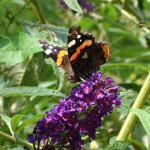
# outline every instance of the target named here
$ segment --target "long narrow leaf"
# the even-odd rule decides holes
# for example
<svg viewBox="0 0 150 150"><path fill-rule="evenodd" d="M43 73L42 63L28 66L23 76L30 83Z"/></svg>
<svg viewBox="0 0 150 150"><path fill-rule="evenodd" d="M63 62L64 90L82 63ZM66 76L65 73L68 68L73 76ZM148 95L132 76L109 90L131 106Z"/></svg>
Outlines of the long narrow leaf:
<svg viewBox="0 0 150 150"><path fill-rule="evenodd" d="M20 87L16 87L6 88L0 89L0 96L10 97L11 96L50 96L48 95L59 96L64 97L65 95L61 93L54 90L49 89L45 88L35 87L27 87L24 86Z"/></svg>
<svg viewBox="0 0 150 150"><path fill-rule="evenodd" d="M0 114L0 115L7 125L12 135L14 136L14 133L11 126L11 118L10 117L5 115L6 114Z"/></svg>
<svg viewBox="0 0 150 150"><path fill-rule="evenodd" d="M23 123L19 126L15 132L15 134L22 129L31 123L38 120L43 117L43 116L45 113L41 114L35 116L28 119Z"/></svg>

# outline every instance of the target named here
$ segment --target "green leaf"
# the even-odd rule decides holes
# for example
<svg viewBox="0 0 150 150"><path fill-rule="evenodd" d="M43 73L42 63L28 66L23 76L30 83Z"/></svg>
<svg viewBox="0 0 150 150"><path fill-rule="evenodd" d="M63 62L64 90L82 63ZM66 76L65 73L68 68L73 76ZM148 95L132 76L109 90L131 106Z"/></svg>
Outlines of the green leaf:
<svg viewBox="0 0 150 150"><path fill-rule="evenodd" d="M60 46L63 47L61 46L66 46L67 42L68 33L68 29L63 27L54 26L50 24L42 24L28 23L24 28L24 32L33 35L31 36L35 36L39 39L46 40L48 40L48 42L54 45Z"/></svg>
<svg viewBox="0 0 150 150"><path fill-rule="evenodd" d="M38 44L38 42L36 38L25 33L21 32L18 32L13 34L2 36L0 36L0 62L7 62L20 63L24 61L28 56L37 52L42 51L42 50Z"/></svg>
<svg viewBox="0 0 150 150"><path fill-rule="evenodd" d="M19 126L15 132L15 134L22 129L31 123L38 120L44 116L46 114L44 113L42 114L40 114L35 116L28 119L23 123Z"/></svg>
<svg viewBox="0 0 150 150"><path fill-rule="evenodd" d="M121 86L127 89L133 89L135 91L139 92L141 88L141 86L134 83L123 83L118 85Z"/></svg>
<svg viewBox="0 0 150 150"><path fill-rule="evenodd" d="M11 126L14 133L15 131L18 126L18 125L22 119L25 115L16 115L12 117L11 120Z"/></svg>
<svg viewBox="0 0 150 150"><path fill-rule="evenodd" d="M7 149L11 146L9 145L7 145L5 146L0 146L0 150L9 150Z"/></svg>
<svg viewBox="0 0 150 150"><path fill-rule="evenodd" d="M58 83L57 81L57 88L56 86L57 91L60 91L63 86L64 78L64 73L65 73L63 69L59 68L58 73L58 81L57 79Z"/></svg>
<svg viewBox="0 0 150 150"><path fill-rule="evenodd" d="M9 79L8 87L13 87L21 85L22 82L26 71L27 71L26 66L25 64L21 63L18 64L14 63L9 63L5 64L5 67L9 70L7 74L7 76L8 76L10 80Z"/></svg>
<svg viewBox="0 0 150 150"><path fill-rule="evenodd" d="M0 96L10 97L11 96L50 96L48 95L58 96L65 97L65 95L61 93L54 90L49 89L45 88L35 87L28 87L22 86L20 87L13 87L0 89Z"/></svg>
<svg viewBox="0 0 150 150"><path fill-rule="evenodd" d="M20 148L22 147L18 148L10 148L12 149L9 148L8 150L24 150L24 148ZM5 148L5 150L6 150L6 149Z"/></svg>
<svg viewBox="0 0 150 150"><path fill-rule="evenodd" d="M63 0L69 8L77 12L82 13L82 9L81 9L80 5L79 5L77 0Z"/></svg>
<svg viewBox="0 0 150 150"><path fill-rule="evenodd" d="M0 114L0 115L5 122L9 128L12 135L14 136L14 133L11 126L11 118L7 116L4 114Z"/></svg>
<svg viewBox="0 0 150 150"><path fill-rule="evenodd" d="M10 2L15 3L22 6L26 4L25 3L23 0L13 0Z"/></svg>
<svg viewBox="0 0 150 150"><path fill-rule="evenodd" d="M136 140L130 139L128 139L129 142L135 144L143 150L147 150L147 147L143 144Z"/></svg>
<svg viewBox="0 0 150 150"><path fill-rule="evenodd" d="M57 89L56 87L57 91L60 91L63 85L65 71L61 68L59 67L58 66L52 59L49 58L45 60L47 64L51 64L53 68L53 70L58 79L57 82Z"/></svg>
<svg viewBox="0 0 150 150"><path fill-rule="evenodd" d="M116 108L117 111L121 113L119 114L121 114L119 119L121 120L127 116L129 111L129 110L128 106L127 106L123 104L119 107L121 108Z"/></svg>
<svg viewBox="0 0 150 150"><path fill-rule="evenodd" d="M150 52L148 51L146 52L144 52L138 55L133 58L129 59L129 62L136 61L142 59L147 59L148 57L148 60L150 56ZM147 67L148 67L148 66L147 65Z"/></svg>
<svg viewBox="0 0 150 150"><path fill-rule="evenodd" d="M110 28L109 27L108 32L115 33L125 34L129 34L129 32L126 32L128 31L123 29L117 28Z"/></svg>
<svg viewBox="0 0 150 150"><path fill-rule="evenodd" d="M129 143L126 141L115 141L117 142L113 143L114 144L109 147L110 148L106 148L103 150L125 150L125 149L128 145Z"/></svg>
<svg viewBox="0 0 150 150"><path fill-rule="evenodd" d="M132 112L136 114L139 118L145 129L150 139L150 113L149 115L146 111L139 109L131 109Z"/></svg>
<svg viewBox="0 0 150 150"><path fill-rule="evenodd" d="M117 138L117 136L114 136L109 139L109 144L111 144L115 143L115 142Z"/></svg>

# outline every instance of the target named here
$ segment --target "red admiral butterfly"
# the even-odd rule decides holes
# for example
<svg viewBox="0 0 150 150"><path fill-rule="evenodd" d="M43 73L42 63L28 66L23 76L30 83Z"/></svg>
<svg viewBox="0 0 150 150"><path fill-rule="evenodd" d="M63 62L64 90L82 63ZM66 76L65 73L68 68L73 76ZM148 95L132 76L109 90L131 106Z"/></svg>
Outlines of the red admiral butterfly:
<svg viewBox="0 0 150 150"><path fill-rule="evenodd" d="M72 26L69 31L68 38L68 50L65 49L61 47L56 46L49 44L45 41L39 40L39 42L40 46L44 49L45 53L49 56L56 62L58 66L64 69L68 74L68 78L75 81L75 82L80 81L88 77L94 72L98 71L99 70L99 66L105 63L108 58L109 60L110 54L109 45L105 42L95 42L95 39L92 34L83 32L79 26Z"/></svg>

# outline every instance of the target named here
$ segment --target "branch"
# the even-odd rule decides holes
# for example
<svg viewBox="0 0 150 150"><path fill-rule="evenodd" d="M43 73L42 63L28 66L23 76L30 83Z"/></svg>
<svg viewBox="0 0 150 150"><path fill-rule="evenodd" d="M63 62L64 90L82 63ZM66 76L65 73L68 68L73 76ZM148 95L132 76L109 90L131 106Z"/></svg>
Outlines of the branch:
<svg viewBox="0 0 150 150"><path fill-rule="evenodd" d="M9 22L4 31L3 34L6 34L8 30L8 29L12 23L15 19L18 14L31 2L34 0L31 0L25 4L14 16L12 16L10 20L9 21Z"/></svg>
<svg viewBox="0 0 150 150"><path fill-rule="evenodd" d="M14 137L7 134L1 131L0 132L0 137L1 137L12 143L18 143L20 145L26 146L33 149L33 145L26 141L22 140L18 138L15 139Z"/></svg>
<svg viewBox="0 0 150 150"><path fill-rule="evenodd" d="M126 141L135 123L137 119L137 116L132 112L130 112L127 117L122 127L116 140L117 141ZM145 82L142 87L137 97L137 98L134 103L131 109L138 109L142 108L142 107L144 104L150 92L150 71L149 73L146 80L145 81Z"/></svg>

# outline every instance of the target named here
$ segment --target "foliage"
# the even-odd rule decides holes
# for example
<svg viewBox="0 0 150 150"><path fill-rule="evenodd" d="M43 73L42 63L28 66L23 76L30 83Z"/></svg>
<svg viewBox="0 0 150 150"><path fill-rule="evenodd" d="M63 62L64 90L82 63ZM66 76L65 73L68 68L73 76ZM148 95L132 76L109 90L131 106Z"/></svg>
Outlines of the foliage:
<svg viewBox="0 0 150 150"><path fill-rule="evenodd" d="M150 2L147 0L110 0L91 0L92 9L85 9L80 0L64 0L65 6L61 4L59 0L55 1L43 0L1 0L0 3L0 62L0 111L1 115L0 130L0 149L20 149L24 146L33 147L26 140L27 135L32 132L35 125L38 120L43 117L45 111L49 110L55 106L58 102L59 98L69 94L72 88L80 83L72 83L68 86L68 81L65 76L64 71L55 64L51 59L46 57L43 51L38 44L39 39L45 40L56 45L66 47L67 43L67 37L69 28L74 25L79 25L84 30L93 34L97 41L106 41L110 44L111 58L99 70L105 76L111 77L116 84L120 86L118 94L122 97L121 109L115 108L115 112L103 119L102 125L97 131L95 140L90 143L85 137L86 142L82 149L150 149L150 144L148 139L150 135L150 114L149 107L150 103L149 86L148 82L140 96L138 96L150 68L150 28L149 24L150 20L149 14L150 8ZM129 132L131 135L122 141L115 141L120 138L119 133L122 125L129 116L129 112L133 115L139 117L138 121L135 120ZM131 108L136 98L142 101L140 107ZM147 78L146 82L150 81Z"/></svg>

